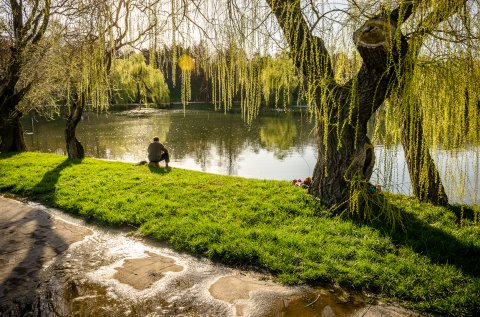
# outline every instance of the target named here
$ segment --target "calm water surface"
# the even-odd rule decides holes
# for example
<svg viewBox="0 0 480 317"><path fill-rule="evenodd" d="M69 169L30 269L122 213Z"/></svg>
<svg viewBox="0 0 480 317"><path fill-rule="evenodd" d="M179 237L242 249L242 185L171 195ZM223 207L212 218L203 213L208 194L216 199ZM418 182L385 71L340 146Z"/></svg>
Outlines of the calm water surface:
<svg viewBox="0 0 480 317"><path fill-rule="evenodd" d="M240 114L216 112L207 110L168 110L145 109L104 113L86 113L77 130L78 139L84 145L87 156L128 162L138 162L147 159L146 148L154 136L159 136L161 141L170 150L172 166L205 172L254 178L283 180L302 179L312 174L317 155L315 135L313 131L314 125L305 113L287 113L274 111L263 113L249 126L245 124ZM451 201L473 203L478 203L480 183L478 167L480 149L478 147L453 153L438 150L436 158ZM385 190L406 194L411 194L409 177L401 147L387 149L382 146L376 146L376 164L372 182L381 184ZM33 115L24 119L25 138L29 150L65 154L64 128L66 122L62 119L48 120Z"/></svg>

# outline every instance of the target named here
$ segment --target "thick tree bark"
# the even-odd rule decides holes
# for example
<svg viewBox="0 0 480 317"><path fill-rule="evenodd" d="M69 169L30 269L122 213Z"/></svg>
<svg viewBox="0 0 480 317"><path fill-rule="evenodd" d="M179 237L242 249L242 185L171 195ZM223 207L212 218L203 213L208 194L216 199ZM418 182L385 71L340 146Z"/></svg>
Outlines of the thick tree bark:
<svg viewBox="0 0 480 317"><path fill-rule="evenodd" d="M22 126L20 120L22 113L14 111L4 115L2 113L0 120L0 152L21 152L26 150L26 148Z"/></svg>
<svg viewBox="0 0 480 317"><path fill-rule="evenodd" d="M18 80L17 78L12 78L9 86L4 86L2 93L0 96L0 152L21 152L26 150L26 147L24 139L23 130L20 120L23 114L16 109L24 94L26 93L27 89L19 91L15 91L15 85Z"/></svg>
<svg viewBox="0 0 480 317"><path fill-rule="evenodd" d="M7 74L5 82L0 86L0 152L18 152L25 151L26 147L23 134L23 129L21 125L20 120L23 114L17 110L17 106L30 88L30 84L20 90L16 89L16 85L19 80L21 71L20 60L14 57L7 70ZM15 56L19 54L13 47L12 50L12 55Z"/></svg>
<svg viewBox="0 0 480 317"><path fill-rule="evenodd" d="M332 97L328 99L326 107L332 113L328 115L329 121L320 120L318 126L319 144L317 161L313 176L313 182L309 192L320 199L325 206L332 207L344 206L361 211L366 199L368 199L367 190L375 161L374 149L367 135L367 122L388 96L391 88L395 86L399 69L406 50L406 42L403 36L400 40L401 45L395 48L389 47L394 26L388 26L386 18L375 18L368 21L353 35L358 50L363 59L363 66L355 78L347 84L333 88ZM371 26L384 26L379 31Z"/></svg>
<svg viewBox="0 0 480 317"><path fill-rule="evenodd" d="M85 156L84 149L82 145L76 137L76 129L82 117L85 105L85 98L84 94L80 94L77 98L74 99L70 107L69 114L67 118L66 126L65 131L65 135L67 154L69 159L83 159Z"/></svg>
<svg viewBox="0 0 480 317"><path fill-rule="evenodd" d="M373 147L366 135L366 129L360 129L364 131L357 131L352 125L348 124L342 133L338 135L337 131L327 132L327 142L322 140L318 142L318 156L312 179L312 184L309 189L309 193L319 198L322 204L329 207L339 207L348 202L353 190L361 188L366 191L365 185L371 177L375 160ZM321 122L318 133L320 138L324 138L324 126ZM358 204L363 204L359 200Z"/></svg>
<svg viewBox="0 0 480 317"><path fill-rule="evenodd" d="M448 199L439 174L434 161L431 156L423 135L422 121L420 117L412 118L409 114L405 114L403 120L402 139L402 143L405 153L405 157L410 175L411 183L414 195L421 201L443 206L448 205Z"/></svg>

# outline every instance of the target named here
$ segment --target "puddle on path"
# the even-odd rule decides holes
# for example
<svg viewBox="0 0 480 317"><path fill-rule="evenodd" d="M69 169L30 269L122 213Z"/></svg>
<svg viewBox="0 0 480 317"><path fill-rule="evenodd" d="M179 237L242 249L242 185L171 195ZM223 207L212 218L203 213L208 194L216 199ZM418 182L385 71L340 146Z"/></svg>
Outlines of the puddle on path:
<svg viewBox="0 0 480 317"><path fill-rule="evenodd" d="M295 287L287 287L268 281L263 281L257 277L252 277L241 275L231 275L233 276L222 277L210 287L209 291L214 298L228 302L234 305L236 316L275 316L290 317L303 316L307 317L312 316L355 316L362 311L365 306L365 299L358 295L354 296L340 289L332 290Z"/></svg>
<svg viewBox="0 0 480 317"><path fill-rule="evenodd" d="M126 259L121 267L115 269L117 270L113 277L120 282L131 286L138 290L143 290L148 288L155 282L161 279L166 272L178 272L182 271L183 267L176 264L174 259L147 251L145 253L148 257L136 259Z"/></svg>
<svg viewBox="0 0 480 317"><path fill-rule="evenodd" d="M367 297L348 293L340 289L318 289L307 287L288 287L274 283L267 276L252 272L240 271L187 255L175 252L168 248L128 236L124 231L105 230L85 225L82 221L36 204L23 204L0 197L0 307L0 311L9 316L61 316L182 316L188 317L207 316L251 316L255 317L340 316L372 317L377 316L413 316L412 312L391 306L369 305Z"/></svg>

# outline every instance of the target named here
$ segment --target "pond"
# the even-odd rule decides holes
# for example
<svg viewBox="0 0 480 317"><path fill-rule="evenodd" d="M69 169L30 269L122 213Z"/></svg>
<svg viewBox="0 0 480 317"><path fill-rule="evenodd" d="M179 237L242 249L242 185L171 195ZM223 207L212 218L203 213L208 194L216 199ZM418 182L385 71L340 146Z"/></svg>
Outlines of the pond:
<svg viewBox="0 0 480 317"><path fill-rule="evenodd" d="M203 109L138 109L105 113L86 112L77 130L78 138L85 148L86 156L134 163L147 159L146 148L154 136L158 136L171 153L171 166L212 173L262 179L290 180L301 179L312 175L317 156L316 139L314 131L314 124L305 112L264 111L250 126L245 123L239 111L226 113ZM451 202L478 203L480 183L478 167L480 147L471 148L453 153L446 151L437 151L436 158ZM381 184L384 190L405 194L411 194L410 181L401 146L389 148L378 145L376 149L376 164L371 182ZM31 115L24 118L25 139L29 150L62 154L66 154L64 136L65 119L60 118L48 120L37 115Z"/></svg>

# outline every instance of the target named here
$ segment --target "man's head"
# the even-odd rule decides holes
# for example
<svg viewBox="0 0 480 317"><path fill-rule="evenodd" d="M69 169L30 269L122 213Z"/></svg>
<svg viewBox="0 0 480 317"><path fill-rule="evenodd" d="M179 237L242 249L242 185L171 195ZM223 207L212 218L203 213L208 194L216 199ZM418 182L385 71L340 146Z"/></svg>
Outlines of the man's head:
<svg viewBox="0 0 480 317"><path fill-rule="evenodd" d="M159 137L154 137L153 140L155 142L159 142Z"/></svg>

